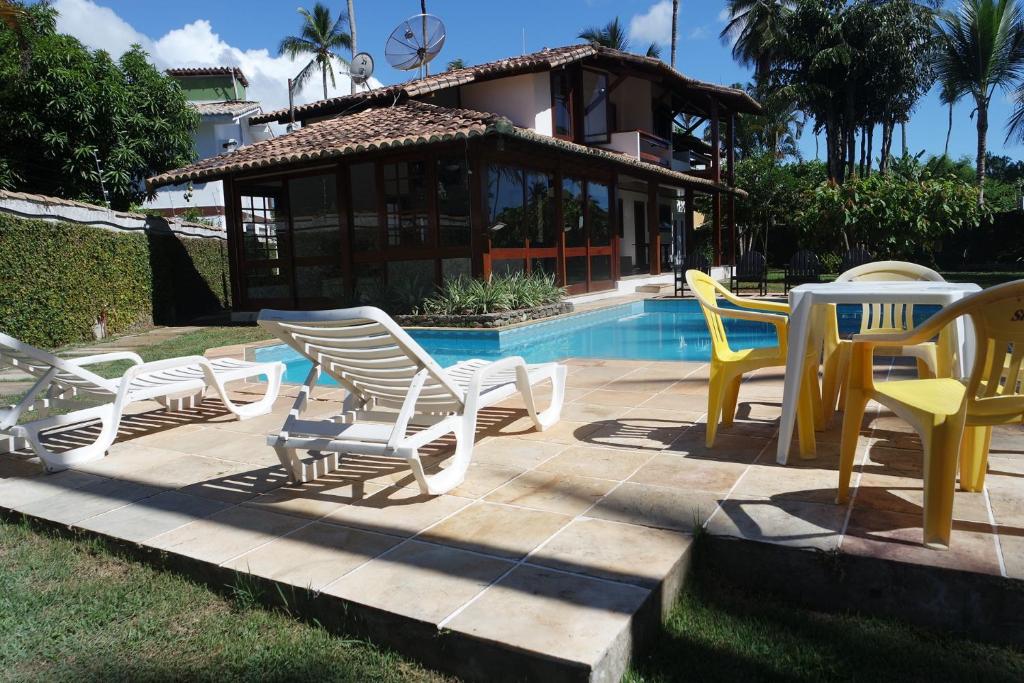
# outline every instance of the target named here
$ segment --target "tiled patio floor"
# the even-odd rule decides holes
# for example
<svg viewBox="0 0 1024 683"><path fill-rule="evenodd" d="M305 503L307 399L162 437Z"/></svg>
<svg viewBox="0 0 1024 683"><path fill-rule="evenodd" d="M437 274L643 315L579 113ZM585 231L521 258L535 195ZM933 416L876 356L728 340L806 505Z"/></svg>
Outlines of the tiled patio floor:
<svg viewBox="0 0 1024 683"><path fill-rule="evenodd" d="M475 644L452 669L461 674L495 675L494 665L472 660L475 652L502 652L500 676L515 678L540 672L571 678L617 680L635 642L669 608L681 584L695 527L703 526L712 534L1024 580L1024 433L1017 427L996 430L985 493L957 493L952 547L946 553L921 547L921 459L918 440L898 418L868 408L850 505L834 504L840 415L818 437L818 458L777 466L773 457L783 383L780 371L762 371L744 382L736 425L722 429L714 449L704 448L707 366L702 364L572 360L563 420L546 433L536 433L516 399L486 413L466 482L450 494L432 499L419 494L409 470L391 460L364 458L351 460L335 473L306 486L289 486L263 434L280 425L292 399L283 396L272 415L237 423L212 400L196 410L174 415L146 405L125 422L119 441L104 460L56 475L43 475L27 457L0 457L0 507L279 582L384 618L389 627L444 629L445 640ZM310 410L325 413L338 409L341 391L321 390ZM87 429L53 438L73 444ZM443 467L445 443L429 459Z"/></svg>

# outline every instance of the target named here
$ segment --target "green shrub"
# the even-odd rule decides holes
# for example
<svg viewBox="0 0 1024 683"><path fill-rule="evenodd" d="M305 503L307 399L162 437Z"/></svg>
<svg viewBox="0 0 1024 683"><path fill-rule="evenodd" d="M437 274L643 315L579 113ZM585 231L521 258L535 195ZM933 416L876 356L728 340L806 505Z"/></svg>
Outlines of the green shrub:
<svg viewBox="0 0 1024 683"><path fill-rule="evenodd" d="M446 282L439 293L424 300L421 307L424 313L432 315L473 315L531 308L560 302L565 296L564 289L555 284L554 277L543 273L528 275L519 273L493 277L488 281L461 277Z"/></svg>
<svg viewBox="0 0 1024 683"><path fill-rule="evenodd" d="M162 324L179 323L229 304L226 246L221 240L185 238L118 232L73 224L27 220L0 213L0 329L25 342L50 348L91 338L91 329L96 320L105 316L108 333L118 333L155 321Z"/></svg>

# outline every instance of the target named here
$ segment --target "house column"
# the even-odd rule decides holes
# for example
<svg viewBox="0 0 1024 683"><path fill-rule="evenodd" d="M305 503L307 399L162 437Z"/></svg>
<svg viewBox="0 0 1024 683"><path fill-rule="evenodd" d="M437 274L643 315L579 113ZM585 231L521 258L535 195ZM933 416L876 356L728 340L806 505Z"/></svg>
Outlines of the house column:
<svg viewBox="0 0 1024 683"><path fill-rule="evenodd" d="M240 200L236 192L233 179L229 176L223 180L223 187L225 207L225 233L227 240L228 258L230 285L230 306L232 310L240 310L242 298L242 291L239 258L239 253L242 247L241 222L242 218L241 213Z"/></svg>
<svg viewBox="0 0 1024 683"><path fill-rule="evenodd" d="M716 100L711 99L710 109L711 143L712 148L711 157L711 180L717 184L721 184L721 136L718 104ZM712 195L712 221L714 252L713 259L713 265L720 266L722 262L722 246L721 242L722 222L722 209L720 192L716 190Z"/></svg>
<svg viewBox="0 0 1024 683"><path fill-rule="evenodd" d="M695 242L694 193L692 188L688 187L684 189L684 229L683 242L684 254L689 255L696 246Z"/></svg>
<svg viewBox="0 0 1024 683"><path fill-rule="evenodd" d="M646 213L649 236L648 242L650 271L651 276L661 274L660 248L660 232L658 218L657 181L647 180L647 209Z"/></svg>
<svg viewBox="0 0 1024 683"><path fill-rule="evenodd" d="M735 133L735 113L730 111L727 122L727 133L726 137L727 151L727 183L730 188L735 188L735 150L736 146ZM727 198L728 208L728 224L730 236L730 264L735 266L737 262L737 232L735 210L735 192L730 192Z"/></svg>

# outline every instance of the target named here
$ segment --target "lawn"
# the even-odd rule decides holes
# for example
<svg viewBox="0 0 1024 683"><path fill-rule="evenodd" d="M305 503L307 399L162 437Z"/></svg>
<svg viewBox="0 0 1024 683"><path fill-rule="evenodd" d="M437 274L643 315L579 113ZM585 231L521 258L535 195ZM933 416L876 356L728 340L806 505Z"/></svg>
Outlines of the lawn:
<svg viewBox="0 0 1024 683"><path fill-rule="evenodd" d="M348 639L280 612L258 606L244 588L228 586L217 592L181 576L121 557L97 540L64 538L22 523L0 522L0 667L6 680L236 680L442 681L452 680L365 641ZM694 577L650 651L625 677L634 683L683 680L960 680L1011 681L1024 679L1024 652L934 634L886 620L822 614L795 607L722 584L720 580L703 575L698 564Z"/></svg>

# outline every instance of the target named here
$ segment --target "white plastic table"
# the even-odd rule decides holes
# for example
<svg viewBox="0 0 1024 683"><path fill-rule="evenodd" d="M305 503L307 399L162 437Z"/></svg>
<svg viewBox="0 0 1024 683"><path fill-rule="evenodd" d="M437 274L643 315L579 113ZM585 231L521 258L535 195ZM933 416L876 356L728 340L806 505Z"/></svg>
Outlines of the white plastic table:
<svg viewBox="0 0 1024 683"><path fill-rule="evenodd" d="M800 382L800 369L809 343L815 344L818 349L823 342L822 316L812 314L816 307L827 304L898 303L946 306L980 290L977 284L916 281L862 281L838 283L816 283L797 286L788 292L791 311L788 330L788 346L781 421L777 447L777 463L786 465L795 422ZM957 351L953 367L959 378L969 374L974 348L973 327L965 326L965 318L961 317L953 327L953 348Z"/></svg>

